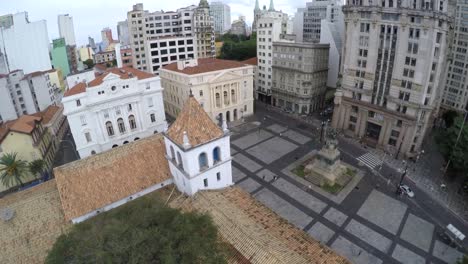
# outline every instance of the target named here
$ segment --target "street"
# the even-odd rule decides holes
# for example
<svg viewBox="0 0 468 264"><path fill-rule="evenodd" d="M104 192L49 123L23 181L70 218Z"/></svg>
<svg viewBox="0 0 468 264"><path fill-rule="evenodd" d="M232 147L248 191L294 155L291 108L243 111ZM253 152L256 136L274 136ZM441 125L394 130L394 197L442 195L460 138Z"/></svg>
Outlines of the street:
<svg viewBox="0 0 468 264"><path fill-rule="evenodd" d="M315 127L267 109L261 104L257 104L257 111L254 117L248 118L246 124L231 129L232 133L233 180L242 188L250 193L261 202L287 220L329 246L355 263L390 263L394 262L411 263L453 263L461 254L460 249L456 250L444 244L444 239L440 234L448 224L452 224L465 234L468 233L467 226L463 220L438 203L406 177L403 183L413 188L416 197L397 196L395 192L401 173L389 166L364 148L343 140L339 141L339 148L342 154L343 161L357 167L363 172L363 176L341 201L328 196L317 190L311 189L303 179L289 173L287 168L312 151L320 148L321 144L318 139L320 131ZM463 246L467 246L466 240Z"/></svg>

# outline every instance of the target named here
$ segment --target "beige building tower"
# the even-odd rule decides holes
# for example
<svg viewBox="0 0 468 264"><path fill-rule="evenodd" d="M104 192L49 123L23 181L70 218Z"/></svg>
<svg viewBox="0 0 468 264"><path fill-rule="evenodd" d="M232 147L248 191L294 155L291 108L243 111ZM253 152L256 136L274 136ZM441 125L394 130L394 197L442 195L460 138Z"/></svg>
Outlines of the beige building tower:
<svg viewBox="0 0 468 264"><path fill-rule="evenodd" d="M193 17L194 19L194 28L196 37L198 58L208 58L216 56L215 42L214 23L213 17L211 16L209 11L210 9L207 0L200 0L199 6L194 11Z"/></svg>
<svg viewBox="0 0 468 264"><path fill-rule="evenodd" d="M394 154L408 157L415 156L420 150L425 135L433 125L434 112L437 112L439 89L442 83L447 47L447 37L452 6L446 1L431 1L411 0L394 1L348 0L343 9L345 25L345 36L343 48L342 82L336 93L332 126L356 138L360 138L370 146L381 148Z"/></svg>

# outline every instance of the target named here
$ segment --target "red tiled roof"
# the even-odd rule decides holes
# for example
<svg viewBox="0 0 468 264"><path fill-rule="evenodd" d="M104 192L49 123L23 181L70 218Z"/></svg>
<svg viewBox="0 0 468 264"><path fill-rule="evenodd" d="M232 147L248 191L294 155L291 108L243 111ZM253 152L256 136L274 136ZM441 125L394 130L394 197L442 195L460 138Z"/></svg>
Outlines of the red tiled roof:
<svg viewBox="0 0 468 264"><path fill-rule="evenodd" d="M0 127L0 142L3 140L10 131L28 134L31 134L35 127L36 120L37 121L41 121L43 117L31 115L23 115L18 118L18 119L5 122Z"/></svg>
<svg viewBox="0 0 468 264"><path fill-rule="evenodd" d="M85 83L80 83L76 85L64 93L64 97L78 94L86 91L86 87L90 87L96 86L102 84L106 76L111 73L118 75L122 79L126 79L135 78L135 77L139 80L155 77L155 75L153 74L142 71L129 67L124 67L120 68L113 68L109 69L105 72L100 75L96 76L97 77L86 85Z"/></svg>
<svg viewBox="0 0 468 264"><path fill-rule="evenodd" d="M258 63L258 59L257 57L253 57L253 58L248 59L241 62L243 63L251 65L257 65Z"/></svg>
<svg viewBox="0 0 468 264"><path fill-rule="evenodd" d="M162 68L165 70L173 71L189 75L191 75L209 72L222 70L242 67L246 65L241 62L229 60L225 60L210 58L205 58L201 59L198 59L198 66L188 67L180 71L177 66L177 62L171 63Z"/></svg>
<svg viewBox="0 0 468 264"><path fill-rule="evenodd" d="M61 107L53 105L47 107L44 111L38 112L32 115L39 117L42 117L42 122L43 124L47 124L55 115L61 108Z"/></svg>

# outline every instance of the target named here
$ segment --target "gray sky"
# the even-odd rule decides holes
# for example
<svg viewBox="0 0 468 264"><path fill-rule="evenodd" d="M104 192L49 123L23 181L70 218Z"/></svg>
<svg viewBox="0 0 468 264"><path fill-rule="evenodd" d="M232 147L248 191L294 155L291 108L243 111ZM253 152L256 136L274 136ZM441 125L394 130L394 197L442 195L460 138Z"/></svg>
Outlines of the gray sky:
<svg viewBox="0 0 468 264"><path fill-rule="evenodd" d="M49 36L50 40L58 37L57 14L69 14L73 16L76 40L78 45L82 45L87 44L87 36L95 37L96 42L101 41L100 30L105 27L110 27L113 32L114 39L117 39L116 25L118 21L126 20L127 12L132 9L132 5L139 2L143 3L145 9L150 11L163 10L168 11L194 4L198 5L199 0L126 0L2 0L0 7L0 15L25 11L28 12L30 22L43 19L47 20ZM240 15L245 15L249 25L253 19L253 11L255 0L224 0L223 2L229 4L231 8L231 19L234 20ZM306 0L274 0L275 9L283 11L293 16L298 7L305 7ZM268 9L270 0L259 0L260 6L266 5Z"/></svg>

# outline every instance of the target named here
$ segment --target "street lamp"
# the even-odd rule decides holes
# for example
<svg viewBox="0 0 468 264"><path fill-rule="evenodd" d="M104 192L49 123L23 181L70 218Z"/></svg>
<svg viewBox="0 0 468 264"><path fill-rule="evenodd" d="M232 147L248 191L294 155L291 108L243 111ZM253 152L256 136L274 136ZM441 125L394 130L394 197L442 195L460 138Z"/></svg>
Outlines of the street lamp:
<svg viewBox="0 0 468 264"><path fill-rule="evenodd" d="M60 140L60 143L65 142L70 143L72 147L73 151L73 152L78 160L80 159L79 155L72 141L66 140Z"/></svg>
<svg viewBox="0 0 468 264"><path fill-rule="evenodd" d="M401 186L404 179L407 173L408 167L408 162L407 164L406 160L403 160L404 165L405 163L405 168L402 172L400 180L398 185L397 186L396 193L398 194L400 191L400 186Z"/></svg>
<svg viewBox="0 0 468 264"><path fill-rule="evenodd" d="M324 129L328 122L329 122L329 118L328 120L324 121L321 122L321 126L320 137L320 142L323 142L323 137Z"/></svg>

